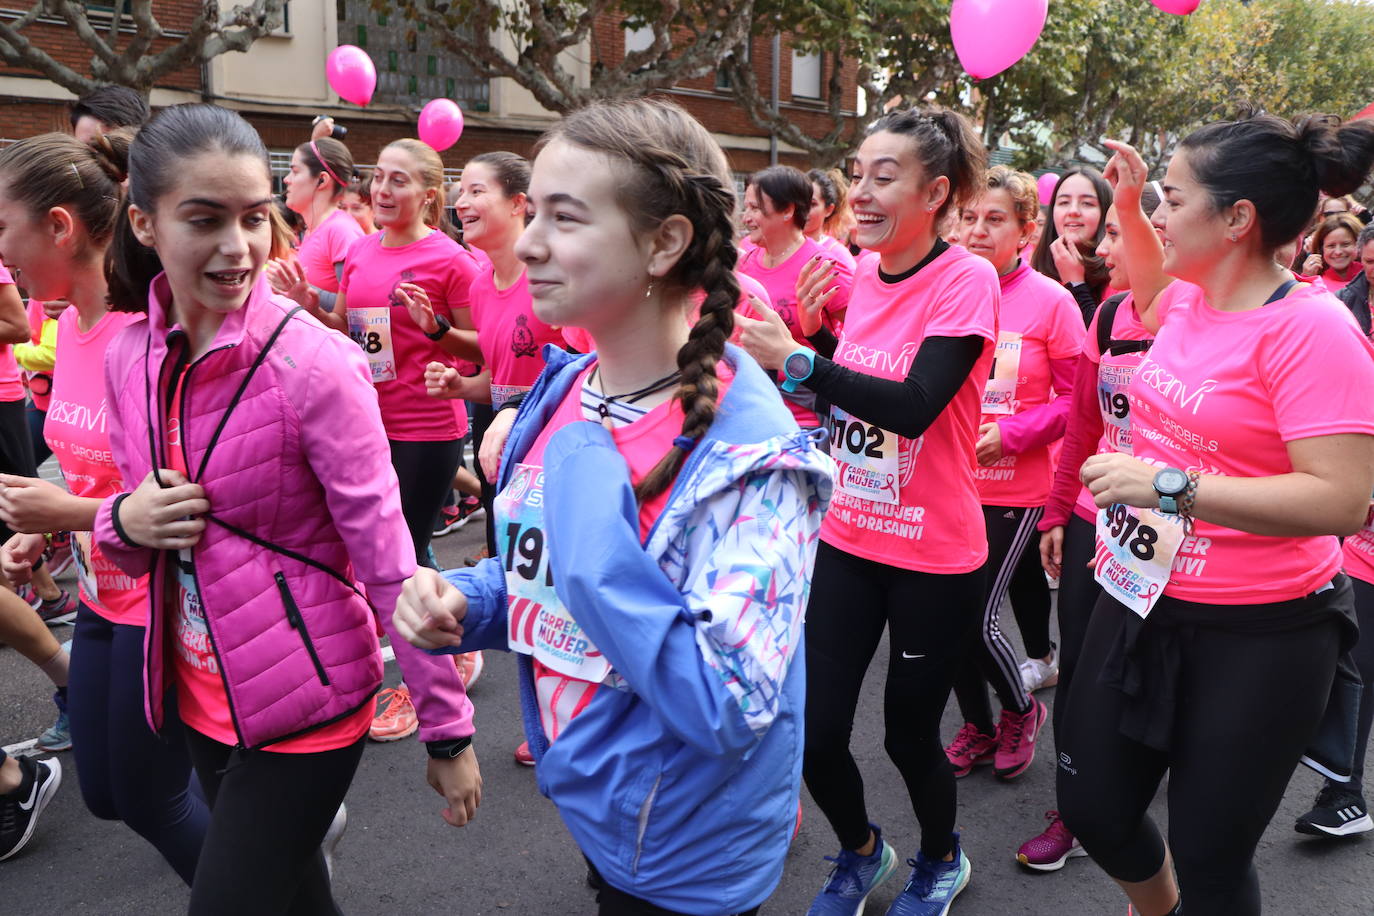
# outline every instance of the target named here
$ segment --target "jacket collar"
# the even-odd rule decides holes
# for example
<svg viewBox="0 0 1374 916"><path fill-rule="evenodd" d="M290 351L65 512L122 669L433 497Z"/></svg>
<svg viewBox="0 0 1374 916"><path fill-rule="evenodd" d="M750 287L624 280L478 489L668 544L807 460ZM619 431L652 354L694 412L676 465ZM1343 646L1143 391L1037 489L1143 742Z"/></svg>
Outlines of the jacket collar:
<svg viewBox="0 0 1374 916"><path fill-rule="evenodd" d="M148 325L151 341L151 365L160 365L168 351L168 346L174 335L185 335L179 324L168 325L172 299L170 285L165 273L160 273L151 281L148 302ZM271 299L273 294L265 272L260 272L244 306L226 314L225 319L216 333L210 349L216 349L238 345L243 339L249 325L249 314L257 312L261 305Z"/></svg>

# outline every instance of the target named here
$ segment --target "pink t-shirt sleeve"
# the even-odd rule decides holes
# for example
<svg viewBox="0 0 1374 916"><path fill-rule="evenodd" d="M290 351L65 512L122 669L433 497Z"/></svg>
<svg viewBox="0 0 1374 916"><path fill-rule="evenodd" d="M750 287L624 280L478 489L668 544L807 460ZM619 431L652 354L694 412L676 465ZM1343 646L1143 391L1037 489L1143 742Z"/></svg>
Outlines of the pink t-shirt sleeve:
<svg viewBox="0 0 1374 916"><path fill-rule="evenodd" d="M995 274L991 274L992 284L988 282L989 274L982 271L980 266L987 262L976 260L965 260L949 272L948 282L940 291L924 330L924 337L957 337L978 336L994 342L997 338L997 317L1000 291Z"/></svg>
<svg viewBox="0 0 1374 916"><path fill-rule="evenodd" d="M1331 299L1312 319L1284 322L1284 333L1267 335L1258 357L1261 377L1270 393L1279 436L1286 442L1310 437L1348 433L1374 434L1374 412L1369 393L1374 390L1374 353L1348 311Z"/></svg>

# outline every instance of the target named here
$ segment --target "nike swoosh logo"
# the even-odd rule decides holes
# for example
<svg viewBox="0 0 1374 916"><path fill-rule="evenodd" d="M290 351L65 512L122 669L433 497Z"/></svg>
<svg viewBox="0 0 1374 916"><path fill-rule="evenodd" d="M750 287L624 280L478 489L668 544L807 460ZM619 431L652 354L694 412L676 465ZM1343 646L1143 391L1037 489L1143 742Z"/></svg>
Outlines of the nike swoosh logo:
<svg viewBox="0 0 1374 916"><path fill-rule="evenodd" d="M906 659L917 659L926 657L925 654L910 654L904 651L902 653L902 657Z"/></svg>
<svg viewBox="0 0 1374 916"><path fill-rule="evenodd" d="M40 780L39 775L35 775L30 795L27 800L19 804L20 809L26 812L31 810L35 805L38 793Z"/></svg>

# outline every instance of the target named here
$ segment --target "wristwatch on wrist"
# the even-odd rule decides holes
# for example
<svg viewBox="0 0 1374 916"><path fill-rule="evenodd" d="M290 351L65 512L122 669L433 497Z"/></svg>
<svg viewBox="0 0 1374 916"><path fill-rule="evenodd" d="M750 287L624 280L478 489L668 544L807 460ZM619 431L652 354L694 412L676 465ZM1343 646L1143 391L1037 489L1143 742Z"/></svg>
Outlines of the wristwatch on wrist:
<svg viewBox="0 0 1374 916"><path fill-rule="evenodd" d="M795 392L799 384L809 378L813 372L815 352L805 347L798 347L785 358L783 365L784 380L781 385L782 390L790 393Z"/></svg>
<svg viewBox="0 0 1374 916"><path fill-rule="evenodd" d="M426 742L426 749L429 757L438 760L446 760L456 758L466 751L472 745L472 736L461 738Z"/></svg>
<svg viewBox="0 0 1374 916"><path fill-rule="evenodd" d="M1190 485L1189 475L1177 468L1167 466L1156 474L1153 481L1153 486L1159 497L1159 511L1165 514L1176 515L1180 513L1180 499L1188 489Z"/></svg>
<svg viewBox="0 0 1374 916"><path fill-rule="evenodd" d="M452 327L451 323L445 318L439 315L435 315L435 319L437 324L437 329L432 333L427 333L424 335L431 340L437 342L443 338Z"/></svg>

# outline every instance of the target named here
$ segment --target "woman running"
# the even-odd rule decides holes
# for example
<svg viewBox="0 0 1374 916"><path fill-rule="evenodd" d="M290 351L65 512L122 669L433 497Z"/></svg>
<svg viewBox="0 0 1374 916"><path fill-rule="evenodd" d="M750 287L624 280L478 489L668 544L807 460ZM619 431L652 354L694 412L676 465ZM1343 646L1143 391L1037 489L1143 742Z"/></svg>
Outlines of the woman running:
<svg viewBox="0 0 1374 916"><path fill-rule="evenodd" d="M910 879L888 912L895 916L942 911L968 882L970 867L954 832L958 790L940 738L940 718L984 604L987 539L972 464L984 388L994 356L1000 290L996 270L984 259L947 244L936 233L948 214L984 191L985 150L965 118L947 109L891 113L874 124L855 157L851 192L860 245L878 252L879 262L862 266L839 341L822 333L821 310L826 300L815 283L802 285L800 313L820 355L796 345L778 319L746 325L744 343L765 368L784 370L789 383L804 385L831 405L831 449L841 468L837 495L824 524L807 621L806 783L842 846L830 875L809 911L816 916L860 913L870 892L894 871L899 857L869 816L861 777L848 745L862 681L885 628L890 634L890 654L884 704L885 748L903 776L922 834Z"/></svg>
<svg viewBox="0 0 1374 916"><path fill-rule="evenodd" d="M344 193L354 173L353 159L347 147L339 141L326 137L299 145L293 154L289 171L284 180L286 207L301 216L306 228L295 258L270 261L266 269L275 290L313 311L333 312L347 252L354 242L366 234L360 224L341 206Z"/></svg>
<svg viewBox="0 0 1374 916"><path fill-rule="evenodd" d="M1052 724L1057 736L1088 621L1101 592L1090 566L1095 551L1094 526L1097 511L1091 494L1082 484L1078 472L1091 454L1131 453L1130 403L1125 391L1155 336L1139 320L1130 291L1109 297L1092 318L1077 365L1064 439L1040 529L1040 560L1045 573L1057 579L1058 647L1050 640L1049 613L1016 615L1029 656L1021 665L1028 692L1058 684ZM1069 858L1088 855L1065 826L1057 810L1046 811L1047 829L1018 847L1016 861L1035 871L1054 871L1062 868ZM1104 216L1105 234L1097 253L1108 267L1111 286L1120 289L1131 289L1115 204ZM1153 182L1142 193L1142 210L1152 214L1161 200Z"/></svg>
<svg viewBox="0 0 1374 916"><path fill-rule="evenodd" d="M1034 227L1039 201L1033 177L999 165L988 172L986 191L961 211L960 244L996 267L1002 285L996 358L983 395L982 418L974 454L979 466L976 477L989 544L989 583L979 635L954 685L965 724L946 751L957 777L965 776L976 766L992 763L995 775L1007 781L1024 773L1034 759L1037 738L1049 711L1024 685L1017 656L1000 628L1000 606L1008 594L1017 612L1049 618L1049 587L1039 561L1037 527L1054 477L1050 446L1063 435L1084 328L1073 298L1062 286L1034 271L1020 256ZM1002 706L1000 721L994 726L986 684L992 685Z"/></svg>
<svg viewBox="0 0 1374 916"><path fill-rule="evenodd" d="M1084 326L1089 322L1098 305L1108 293L1108 272L1096 251L1103 235L1102 217L1112 202L1112 189L1097 170L1087 165L1069 170L1061 175L1054 189L1042 232L1036 244L1031 263L1036 271L1063 284L1074 296L1079 305Z"/></svg>
<svg viewBox="0 0 1374 916"><path fill-rule="evenodd" d="M90 538L103 500L126 489L103 420L113 411L102 372L110 342L139 317L110 311L103 263L120 208L120 183L125 179L131 130L97 136L90 147L65 134L49 134L17 142L0 154L0 220L4 258L22 272L30 295L40 300L63 299L72 303L59 318L57 351L64 368L55 378L45 432L70 492L30 475L3 477L0 515L18 534L8 539L2 555L6 576L25 581L47 545L43 532L71 530L80 586L66 701L82 795L88 808L100 819L121 820L155 846L186 884L192 883L210 815L202 798L188 791L191 769L174 700L169 700L163 728L154 732L144 715L143 662L148 620L148 583L142 572L125 572Z"/></svg>
<svg viewBox="0 0 1374 916"><path fill-rule="evenodd" d="M1300 233L1321 189L1339 196L1363 183L1374 164L1374 126L1360 121L1339 127L1319 115L1294 123L1264 115L1206 126L1183 139L1164 180L1166 204L1156 216L1164 248L1139 207L1147 167L1132 148L1120 143L1106 172L1117 179L1120 222L1135 300L1147 326L1161 324L1156 340L1128 387L1133 453L1089 457L1080 474L1099 507L1095 566L1104 593L1093 612L1060 726L1058 794L1066 825L1145 916L1186 910L1190 916L1258 914L1262 906L1253 852L1326 705L1338 658L1356 636L1352 591L1336 536L1360 531L1374 484L1374 349L1331 293L1299 282L1274 259L1274 251ZM1170 820L1167 844L1146 811L1167 771Z"/></svg>
<svg viewBox="0 0 1374 916"><path fill-rule="evenodd" d="M529 193L533 219L515 248L527 267L536 312L546 323L586 328L597 341L594 357L550 353L550 364L522 404L503 459L497 504L502 556L444 576L422 569L407 584L396 614L398 627L419 646L448 651L490 647L518 651L526 728L541 784L601 880L600 914L753 914L777 885L795 821L800 777L802 674L794 665L819 522L829 495L829 463L783 408L772 382L744 353L727 345L739 292L732 270L734 194L723 154L704 128L674 104L639 100L595 104L567 116L541 141ZM696 324L685 322L697 289L706 292Z"/></svg>
<svg viewBox="0 0 1374 916"><path fill-rule="evenodd" d="M788 166L772 166L751 176L745 191L743 222L756 246L741 257L739 271L757 280L768 290L771 306L790 331L796 345L809 347L798 316L798 289L805 282L823 283L823 322L832 330L843 318L854 279L851 267L803 233L812 203L812 187L805 173ZM814 392L783 384L783 397L802 428L821 427Z"/></svg>
<svg viewBox="0 0 1374 916"><path fill-rule="evenodd" d="M121 312L147 314L109 342L105 365L111 450L123 481L140 484L99 504L97 546L129 576L148 574L149 628L143 652L148 723L161 731L168 722L173 687L191 757L212 813L191 892L190 913L336 913L320 843L340 807L360 759L382 674L377 614L393 607L402 582L414 569L383 428L365 360L352 344L273 292L262 270L270 247L270 178L266 149L252 127L235 113L205 104L165 108L141 131L129 150L130 203L121 215L110 257L112 305ZM480 797L480 775L470 747L472 711L452 663L427 657L395 638L398 663L414 686L430 758L429 781L450 805L443 816L457 826L469 820Z"/></svg>

